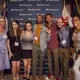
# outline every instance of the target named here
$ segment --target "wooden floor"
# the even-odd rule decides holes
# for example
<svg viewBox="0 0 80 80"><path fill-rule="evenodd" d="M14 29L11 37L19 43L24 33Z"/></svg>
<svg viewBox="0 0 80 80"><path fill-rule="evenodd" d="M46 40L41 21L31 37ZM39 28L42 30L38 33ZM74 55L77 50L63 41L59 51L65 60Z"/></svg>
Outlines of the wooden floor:
<svg viewBox="0 0 80 80"><path fill-rule="evenodd" d="M12 80L12 79L11 75L5 75L5 80ZM44 80L57 80L55 78L53 79L46 79L46 76L44 76ZM68 80L75 80L75 79L71 77L72 78L68 78ZM19 80L23 80L21 76ZM38 78L37 80L42 80ZM30 80L32 80L31 78Z"/></svg>
<svg viewBox="0 0 80 80"><path fill-rule="evenodd" d="M68 80L76 80L74 79L74 73L72 69L69 69L69 77ZM11 74L7 74L3 76L5 77L5 80L12 80L12 77ZM47 80L46 78L47 76L43 75L44 78L44 80ZM24 80L22 79L22 75L20 75L20 79L19 80ZM48 80L57 80L55 78L54 79L48 79ZM37 80L42 80L38 78ZM31 78L29 79L32 80ZM32 77L32 76L31 77Z"/></svg>

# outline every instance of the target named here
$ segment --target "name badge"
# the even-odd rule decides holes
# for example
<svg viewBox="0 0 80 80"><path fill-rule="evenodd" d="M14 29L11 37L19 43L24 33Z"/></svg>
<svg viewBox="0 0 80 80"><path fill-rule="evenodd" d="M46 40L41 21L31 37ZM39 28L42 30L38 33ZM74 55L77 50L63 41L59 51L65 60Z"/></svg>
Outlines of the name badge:
<svg viewBox="0 0 80 80"><path fill-rule="evenodd" d="M14 45L15 46L19 46L19 42L15 42Z"/></svg>
<svg viewBox="0 0 80 80"><path fill-rule="evenodd" d="M38 37L35 36L34 39L37 40L38 40Z"/></svg>
<svg viewBox="0 0 80 80"><path fill-rule="evenodd" d="M3 35L3 38L7 38L7 35Z"/></svg>
<svg viewBox="0 0 80 80"><path fill-rule="evenodd" d="M66 44L66 40L64 40L63 39L62 44Z"/></svg>

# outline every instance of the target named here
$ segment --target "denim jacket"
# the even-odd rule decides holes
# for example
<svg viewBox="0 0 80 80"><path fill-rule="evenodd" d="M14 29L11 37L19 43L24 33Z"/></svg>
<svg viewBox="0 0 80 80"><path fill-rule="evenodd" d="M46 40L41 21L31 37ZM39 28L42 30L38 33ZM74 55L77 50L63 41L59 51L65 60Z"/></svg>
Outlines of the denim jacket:
<svg viewBox="0 0 80 80"><path fill-rule="evenodd" d="M42 52L46 52L47 47L47 43L50 39L50 37L48 33L46 32L46 28L43 24L43 28L40 34L40 48ZM36 27L36 24L33 25L33 30L35 36L35 34L37 25Z"/></svg>

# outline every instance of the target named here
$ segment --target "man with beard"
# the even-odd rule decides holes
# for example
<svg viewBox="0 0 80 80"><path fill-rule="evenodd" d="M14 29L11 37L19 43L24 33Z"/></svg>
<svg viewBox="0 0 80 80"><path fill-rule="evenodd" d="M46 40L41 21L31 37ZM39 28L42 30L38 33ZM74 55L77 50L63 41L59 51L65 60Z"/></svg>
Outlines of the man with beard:
<svg viewBox="0 0 80 80"><path fill-rule="evenodd" d="M68 78L68 67L70 56L70 41L69 37L70 39L69 35L70 37L69 30L71 29L67 29L64 25L62 18L59 18L57 21L57 25L59 29L58 33L59 39L59 54L61 67L62 76L62 80L67 80Z"/></svg>
<svg viewBox="0 0 80 80"><path fill-rule="evenodd" d="M47 44L48 39L49 41L49 37L50 31L48 30L47 29L43 24L43 16L40 14L38 14L36 18L36 23L33 27L34 35L34 39L33 43L34 41L33 46L33 54L32 55L33 59L32 63L33 67L32 69L33 73L34 78L33 76L34 80L35 80L37 73L37 68L38 56L39 58L39 76L37 77L42 78L43 64L43 59L46 52ZM32 80L33 80L33 79L32 78Z"/></svg>

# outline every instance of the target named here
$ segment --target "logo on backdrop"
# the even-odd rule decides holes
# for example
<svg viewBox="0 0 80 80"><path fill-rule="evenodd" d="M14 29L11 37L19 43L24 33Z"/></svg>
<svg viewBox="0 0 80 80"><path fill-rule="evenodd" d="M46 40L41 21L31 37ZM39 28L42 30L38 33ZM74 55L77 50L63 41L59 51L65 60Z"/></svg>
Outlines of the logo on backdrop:
<svg viewBox="0 0 80 80"><path fill-rule="evenodd" d="M28 20L32 20L33 22L34 23L35 23L36 17L37 14L40 13L44 15L47 13L51 13L54 17L54 21L55 20L59 17L61 17L62 13L62 0L8 0L8 17L9 23L10 25L10 21L14 19L20 20L19 21L22 29L24 25L24 22Z"/></svg>

